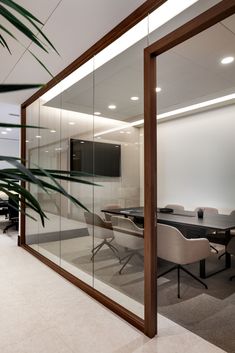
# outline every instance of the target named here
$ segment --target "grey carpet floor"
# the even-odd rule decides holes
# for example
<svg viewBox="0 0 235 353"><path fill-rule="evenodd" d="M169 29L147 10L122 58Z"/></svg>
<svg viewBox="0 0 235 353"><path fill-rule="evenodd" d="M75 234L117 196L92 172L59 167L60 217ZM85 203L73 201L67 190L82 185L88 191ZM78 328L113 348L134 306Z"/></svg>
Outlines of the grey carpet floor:
<svg viewBox="0 0 235 353"><path fill-rule="evenodd" d="M221 348L227 352L231 353L235 353L235 279L229 282L229 277L235 274L235 258L232 258L232 266L231 268L205 280L208 286L208 291L200 284L186 274L182 272L181 277L181 299L177 298L177 275L176 271L169 273L165 277L158 280L158 309L159 313ZM144 302L144 283L143 262L138 258L133 258L124 271L122 275L119 274L120 264L109 249L105 248L98 253L95 258L94 267L90 260L90 247L86 242L88 237L84 237L79 240L72 239L67 243L62 246L63 259L87 273L91 274L94 269L94 276L105 283L121 291L121 292L142 303ZM214 271L224 267L224 259L218 261L218 255L214 254L207 261L207 273ZM173 265L164 261L158 261L158 272L161 273ZM198 275L199 271L199 264L187 265L187 269ZM41 244L44 248L53 253L55 248L53 248L52 243L48 244ZM125 251L121 250L121 256L125 256Z"/></svg>

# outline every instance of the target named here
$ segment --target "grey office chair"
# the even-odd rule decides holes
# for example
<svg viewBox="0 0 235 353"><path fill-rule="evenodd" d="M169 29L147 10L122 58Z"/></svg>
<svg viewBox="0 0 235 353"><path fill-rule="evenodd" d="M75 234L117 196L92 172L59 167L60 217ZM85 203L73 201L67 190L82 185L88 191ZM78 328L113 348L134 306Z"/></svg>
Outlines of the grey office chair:
<svg viewBox="0 0 235 353"><path fill-rule="evenodd" d="M225 257L225 255L227 251L227 245L229 244L224 244L225 246L225 252L223 252L219 257L220 260L224 255ZM230 230L230 234L231 238L234 237L235 237L235 228L234 230ZM235 217L235 210L233 210L230 214L231 217ZM217 233L217 234L222 235L225 233L221 231L220 231L218 232Z"/></svg>
<svg viewBox="0 0 235 353"><path fill-rule="evenodd" d="M124 264L119 271L119 274L121 274L123 270L132 258L133 256L137 256L143 259L141 252L144 248L143 228L139 228L131 219L117 216L113 216L111 219L115 240L118 245L125 248L129 252L126 256L121 259L121 261L125 260Z"/></svg>
<svg viewBox="0 0 235 353"><path fill-rule="evenodd" d="M209 207L197 207L195 210L196 213L199 209L203 209L204 213L204 215L214 215L219 213L217 208ZM215 240L216 231L211 230L207 230L205 233L205 235L209 241L214 242L215 242L216 238ZM218 254L218 250L212 245L210 243L210 246L213 251Z"/></svg>
<svg viewBox="0 0 235 353"><path fill-rule="evenodd" d="M121 208L121 206L117 204L109 204L104 207L105 210L112 209L116 209ZM110 213L106 212L104 212L105 220L110 222L111 221L111 217L114 216Z"/></svg>
<svg viewBox="0 0 235 353"><path fill-rule="evenodd" d="M158 257L167 261L175 263L176 265L168 270L158 275L158 278L164 276L168 273L176 269L177 269L178 298L180 298L180 270L182 270L204 286L207 290L208 286L197 277L189 271L182 266L203 260L211 254L210 249L209 241L204 238L192 239L186 239L178 229L174 227L162 224L158 224L157 227L157 255Z"/></svg>
<svg viewBox="0 0 235 353"><path fill-rule="evenodd" d="M226 249L227 252L233 255L235 255L235 237L233 237L229 242ZM235 275L234 275L230 277L230 279L231 281L234 277L235 279Z"/></svg>
<svg viewBox="0 0 235 353"><path fill-rule="evenodd" d="M93 236L102 240L103 241L92 249L92 255L91 260L92 260L101 248L105 245L113 252L116 257L120 260L119 254L117 248L112 244L110 243L112 242L114 238L112 226L111 222L104 221L100 216L94 213L88 212L84 212L84 216L87 224L89 235L95 235Z"/></svg>
<svg viewBox="0 0 235 353"><path fill-rule="evenodd" d="M166 208L171 208L175 210L184 210L184 206L177 204L169 204L164 207Z"/></svg>

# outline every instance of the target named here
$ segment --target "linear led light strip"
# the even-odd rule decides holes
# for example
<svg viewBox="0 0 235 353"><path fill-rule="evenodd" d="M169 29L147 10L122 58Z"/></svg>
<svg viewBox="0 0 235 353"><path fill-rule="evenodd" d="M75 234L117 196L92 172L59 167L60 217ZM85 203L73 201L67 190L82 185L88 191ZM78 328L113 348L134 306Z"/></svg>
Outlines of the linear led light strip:
<svg viewBox="0 0 235 353"><path fill-rule="evenodd" d="M139 41L158 28L195 3L200 0L169 0L161 6L115 41L96 55L94 60L91 59L68 76L41 97L43 104L60 94L74 84L91 73L96 69L100 67Z"/></svg>
<svg viewBox="0 0 235 353"><path fill-rule="evenodd" d="M175 116L181 114L194 111L197 110L207 107L230 101L234 99L235 99L235 93L233 93L228 95L220 97L210 100L195 104L181 108L164 113L157 115L157 120L161 120L166 118ZM104 131L95 135L96 136L94 137L103 135L107 133L116 131L124 129L129 127L133 127L143 125L144 121L144 119L142 119L128 124L128 126L120 127L117 128Z"/></svg>

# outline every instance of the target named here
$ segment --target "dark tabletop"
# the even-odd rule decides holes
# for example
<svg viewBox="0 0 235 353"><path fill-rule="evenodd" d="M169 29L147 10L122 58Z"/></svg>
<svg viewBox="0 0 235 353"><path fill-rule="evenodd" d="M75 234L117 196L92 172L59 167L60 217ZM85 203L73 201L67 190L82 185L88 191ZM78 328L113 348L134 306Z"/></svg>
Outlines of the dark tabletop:
<svg viewBox="0 0 235 353"><path fill-rule="evenodd" d="M202 219L198 218L196 212L192 211L188 211L174 210L173 213L161 213L158 208L157 213L157 218L158 222L171 225L180 225L213 229L226 231L235 228L235 218L234 216L218 214L210 215L205 215ZM134 207L130 208L106 209L100 211L110 213L116 215L121 215L135 217L140 219L144 219L144 207Z"/></svg>

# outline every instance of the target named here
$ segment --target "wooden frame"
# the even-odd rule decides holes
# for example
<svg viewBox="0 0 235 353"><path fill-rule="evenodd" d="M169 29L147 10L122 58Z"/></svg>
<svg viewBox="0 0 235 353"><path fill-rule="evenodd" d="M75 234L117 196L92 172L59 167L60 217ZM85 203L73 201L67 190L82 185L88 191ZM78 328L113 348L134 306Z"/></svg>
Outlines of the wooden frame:
<svg viewBox="0 0 235 353"><path fill-rule="evenodd" d="M156 172L157 158L157 139L156 122L157 100L155 92L156 82L156 60L159 55L169 50L179 44L191 38L235 13L235 0L224 0L159 40L152 44L144 50L144 88L145 136L144 146L145 154L145 248L145 334L152 338L157 332L157 298L156 279L157 267L156 260L157 256L156 231L156 215L155 211L157 206L156 198L157 190L157 176Z"/></svg>
<svg viewBox="0 0 235 353"><path fill-rule="evenodd" d="M24 126L26 123L26 108L34 102L50 89L53 87L95 55L114 41L143 19L150 13L167 1L168 0L148 0L118 25L100 40L67 67L42 88L38 91L21 105L21 122ZM21 214L20 221L20 237L18 237L18 245L22 247L47 265L94 298L124 319L137 328L148 335L148 333L145 329L145 321L120 305L69 273L40 254L27 245L25 240L25 216ZM26 133L25 129L21 129L21 157L24 161L26 158ZM24 204L20 205L24 210Z"/></svg>
<svg viewBox="0 0 235 353"><path fill-rule="evenodd" d="M145 281L145 319L143 320L112 300L108 298L58 266L25 244L25 218L21 214L21 234L18 242L21 246L57 272L93 297L107 307L143 332L149 337L153 337L157 332L157 282L156 278L157 268L156 260L157 256L156 227L157 185L157 178L156 167L157 163L156 118L156 57L162 53L168 50L208 28L229 16L235 13L235 0L224 0L215 6L148 47L144 52L144 110L145 130L144 134L145 176L145 257L144 265ZM23 103L21 108L22 124L26 124L26 108L46 92L83 64L101 50L107 46L140 21L148 14L163 4L167 0L148 0L104 37L59 74L44 87ZM26 157L26 147L25 143L26 133L22 128L21 137L21 155L24 160Z"/></svg>

